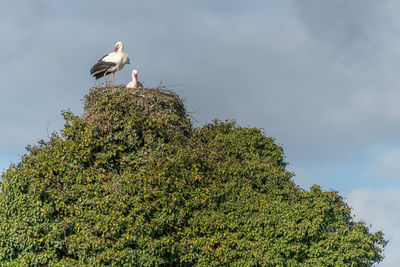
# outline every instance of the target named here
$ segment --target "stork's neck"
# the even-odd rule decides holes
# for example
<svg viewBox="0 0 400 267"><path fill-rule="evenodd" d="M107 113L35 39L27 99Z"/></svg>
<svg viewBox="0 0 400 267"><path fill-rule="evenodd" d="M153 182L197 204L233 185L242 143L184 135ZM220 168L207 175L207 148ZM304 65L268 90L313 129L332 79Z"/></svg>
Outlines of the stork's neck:
<svg viewBox="0 0 400 267"><path fill-rule="evenodd" d="M132 73L132 82L136 88L137 85L137 74Z"/></svg>

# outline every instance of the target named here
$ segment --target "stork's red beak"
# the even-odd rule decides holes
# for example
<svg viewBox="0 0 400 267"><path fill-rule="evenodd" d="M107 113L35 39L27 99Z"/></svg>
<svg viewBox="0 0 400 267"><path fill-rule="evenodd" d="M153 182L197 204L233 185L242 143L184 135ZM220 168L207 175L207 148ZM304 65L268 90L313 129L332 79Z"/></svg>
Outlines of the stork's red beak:
<svg viewBox="0 0 400 267"><path fill-rule="evenodd" d="M114 50L114 52L117 52L118 48L117 49L117 45Z"/></svg>
<svg viewBox="0 0 400 267"><path fill-rule="evenodd" d="M136 81L137 79L137 74L134 74Z"/></svg>

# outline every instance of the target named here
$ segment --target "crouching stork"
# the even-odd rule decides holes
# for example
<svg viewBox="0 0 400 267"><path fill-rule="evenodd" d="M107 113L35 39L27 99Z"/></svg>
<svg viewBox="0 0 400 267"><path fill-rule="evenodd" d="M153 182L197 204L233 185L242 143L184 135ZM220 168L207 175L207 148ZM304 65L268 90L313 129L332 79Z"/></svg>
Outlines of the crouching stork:
<svg viewBox="0 0 400 267"><path fill-rule="evenodd" d="M131 88L135 89L139 88L143 88L143 87L142 83L139 82L137 78L138 71L135 69L133 70L132 71L132 81L129 82L126 86L127 88Z"/></svg>
<svg viewBox="0 0 400 267"><path fill-rule="evenodd" d="M112 86L114 89L115 72L122 69L125 64L130 64L130 60L128 56L123 50L123 46L122 42L117 42L115 46L114 52L108 54L103 57L91 68L90 72L92 76L98 79L104 76L105 80L105 86L107 89L107 80L106 75L113 73L112 80Z"/></svg>

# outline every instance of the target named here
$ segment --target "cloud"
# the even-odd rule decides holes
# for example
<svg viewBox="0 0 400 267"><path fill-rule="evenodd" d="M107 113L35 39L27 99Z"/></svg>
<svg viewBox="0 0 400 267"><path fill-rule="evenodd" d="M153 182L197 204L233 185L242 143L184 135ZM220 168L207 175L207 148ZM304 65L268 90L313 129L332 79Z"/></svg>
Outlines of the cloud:
<svg viewBox="0 0 400 267"><path fill-rule="evenodd" d="M389 23L386 17L387 11L387 5L389 1L355 0L350 2L345 0L330 0L322 2L317 0L307 0L303 1L293 1L296 12L306 28L315 39L322 42L327 46L335 46L342 50L357 54L359 48L372 48L378 41L375 36Z"/></svg>
<svg viewBox="0 0 400 267"><path fill-rule="evenodd" d="M400 200L400 189L394 189L376 190L369 188L364 189L358 189L351 192L347 195L347 200L350 206L354 207L354 211L357 220L361 220L365 221L367 225L372 224L372 231L383 230L386 239L389 239L389 243L385 250L385 260L378 266L393 266L393 267L397 266L400 261L400 256L397 249L400 247L400 231L398 223L400 220L400 208L398 204Z"/></svg>
<svg viewBox="0 0 400 267"><path fill-rule="evenodd" d="M2 34L3 41L0 45L0 67L8 67L7 65L19 59L24 56L26 51L29 51L30 46L34 40L40 38L41 34L41 29L43 26L47 13L47 7L43 0L35 1L19 0L17 4L6 4L2 5L2 15L0 19L0 30Z"/></svg>
<svg viewBox="0 0 400 267"><path fill-rule="evenodd" d="M371 165L368 170L368 172L371 176L380 177L384 179L391 179L395 180L400 181L400 148L399 147L395 148L392 148L388 151L377 158Z"/></svg>

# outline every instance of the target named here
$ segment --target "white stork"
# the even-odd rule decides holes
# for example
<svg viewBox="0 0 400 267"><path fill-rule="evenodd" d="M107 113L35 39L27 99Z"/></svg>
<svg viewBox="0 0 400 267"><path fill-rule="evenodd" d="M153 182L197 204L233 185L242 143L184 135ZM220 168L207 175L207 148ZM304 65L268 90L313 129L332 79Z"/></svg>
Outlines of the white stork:
<svg viewBox="0 0 400 267"><path fill-rule="evenodd" d="M131 88L135 89L139 87L143 87L143 86L137 79L137 75L138 71L134 69L133 71L132 69L132 81L127 84L126 86L127 88Z"/></svg>
<svg viewBox="0 0 400 267"><path fill-rule="evenodd" d="M106 75L113 73L112 80L112 86L114 89L115 72L123 68L124 64L130 64L130 61L128 55L122 51L123 47L122 42L117 42L115 46L114 52L108 54L103 57L91 68L90 72L92 76L98 79L104 76L105 80L105 85L107 89L107 80Z"/></svg>

